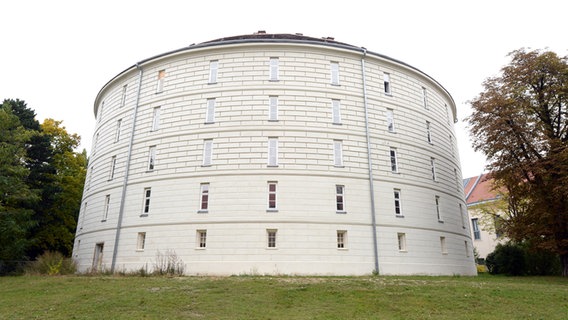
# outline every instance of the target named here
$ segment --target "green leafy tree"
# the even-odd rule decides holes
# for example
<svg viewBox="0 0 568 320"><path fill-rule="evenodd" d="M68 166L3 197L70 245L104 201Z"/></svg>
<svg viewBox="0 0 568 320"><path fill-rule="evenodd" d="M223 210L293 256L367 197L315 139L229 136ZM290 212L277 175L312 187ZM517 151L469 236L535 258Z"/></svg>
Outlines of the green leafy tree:
<svg viewBox="0 0 568 320"><path fill-rule="evenodd" d="M502 68L500 75L487 79L484 83L484 91L471 102L473 113L467 118L473 139L473 145L476 150L483 152L486 156L497 187L505 190L507 205L507 214L502 226L507 236L517 242L528 241L533 247L556 253L560 256L563 276L568 276L568 70L568 57L560 57L553 52L521 49L512 52L510 64Z"/></svg>

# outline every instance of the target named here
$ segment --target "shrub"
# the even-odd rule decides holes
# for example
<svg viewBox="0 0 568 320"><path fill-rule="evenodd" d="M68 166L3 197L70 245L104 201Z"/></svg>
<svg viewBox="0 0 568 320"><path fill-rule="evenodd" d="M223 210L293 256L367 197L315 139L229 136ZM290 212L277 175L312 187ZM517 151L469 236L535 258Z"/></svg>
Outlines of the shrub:
<svg viewBox="0 0 568 320"><path fill-rule="evenodd" d="M183 260L178 257L174 250L166 250L165 254L163 254L158 250L156 254L156 260L154 264L154 268L153 273L160 275L184 275L185 265Z"/></svg>
<svg viewBox="0 0 568 320"><path fill-rule="evenodd" d="M491 274L503 274L516 276L521 275L560 275L560 263L557 255L548 252L532 250L528 243L516 244L509 242L509 243L497 245L494 251L488 255L485 262L488 270Z"/></svg>
<svg viewBox="0 0 568 320"><path fill-rule="evenodd" d="M76 271L76 263L70 258L66 258L62 254L58 252L46 251L34 261L29 263L26 269L26 273L31 274L54 275L61 275L74 274Z"/></svg>

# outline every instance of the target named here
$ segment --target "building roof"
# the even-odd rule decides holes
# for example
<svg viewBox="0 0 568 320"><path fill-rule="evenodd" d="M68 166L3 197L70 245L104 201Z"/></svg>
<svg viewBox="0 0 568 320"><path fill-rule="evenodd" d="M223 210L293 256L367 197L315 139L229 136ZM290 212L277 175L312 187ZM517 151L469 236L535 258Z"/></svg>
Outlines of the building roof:
<svg viewBox="0 0 568 320"><path fill-rule="evenodd" d="M467 206L472 205L487 201L492 201L496 200L500 197L498 192L493 188L493 180L490 174L481 174L481 175L463 179L464 190Z"/></svg>
<svg viewBox="0 0 568 320"><path fill-rule="evenodd" d="M228 42L244 40L258 40L262 41L279 40L284 40L305 41L316 42L339 45L347 46L359 49L361 48L352 45L336 41L333 37L324 37L320 38L305 36L301 33L289 34L271 34L261 30L260 31L250 34L226 37L221 38L200 43L200 45L205 44L211 44L221 42Z"/></svg>

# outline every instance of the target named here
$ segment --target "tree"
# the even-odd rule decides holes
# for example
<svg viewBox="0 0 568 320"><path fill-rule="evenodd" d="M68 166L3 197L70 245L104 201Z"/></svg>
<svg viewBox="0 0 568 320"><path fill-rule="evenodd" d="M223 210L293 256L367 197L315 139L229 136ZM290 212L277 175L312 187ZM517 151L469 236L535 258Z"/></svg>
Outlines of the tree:
<svg viewBox="0 0 568 320"><path fill-rule="evenodd" d="M527 241L536 248L554 252L560 256L563 276L568 276L568 100L568 57L559 57L555 52L519 49L509 54L511 60L510 64L502 68L500 75L487 79L483 84L485 90L470 102L474 112L467 119L472 136L474 149L483 152L488 160L488 169L492 172L497 187L505 190L507 205L507 216L503 221L502 227L507 236L515 241Z"/></svg>

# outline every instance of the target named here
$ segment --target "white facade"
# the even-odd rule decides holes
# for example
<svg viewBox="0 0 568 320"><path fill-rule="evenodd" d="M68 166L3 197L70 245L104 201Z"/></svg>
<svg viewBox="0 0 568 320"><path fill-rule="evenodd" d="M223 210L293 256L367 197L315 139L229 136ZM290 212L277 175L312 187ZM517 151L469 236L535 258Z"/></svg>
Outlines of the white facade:
<svg viewBox="0 0 568 320"><path fill-rule="evenodd" d="M472 275L476 273L467 217L460 210L465 204L453 124L456 118L456 107L449 93L428 75L402 62L328 39L318 39L295 35L254 34L202 43L148 59L118 74L101 89L95 101L96 128L73 254L82 272L96 268L123 270L152 269L157 252L174 252L184 262L186 274L289 274L320 275L405 274L455 274ZM392 150L396 155L394 168Z"/></svg>

